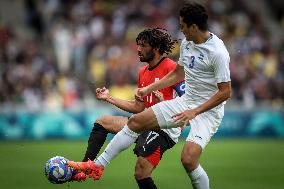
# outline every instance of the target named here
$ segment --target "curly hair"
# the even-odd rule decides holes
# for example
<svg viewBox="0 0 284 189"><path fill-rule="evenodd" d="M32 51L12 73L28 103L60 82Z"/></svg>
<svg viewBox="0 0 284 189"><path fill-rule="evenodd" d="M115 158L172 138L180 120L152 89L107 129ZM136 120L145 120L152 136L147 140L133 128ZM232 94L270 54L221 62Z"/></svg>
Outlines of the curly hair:
<svg viewBox="0 0 284 189"><path fill-rule="evenodd" d="M155 48L159 49L159 53L162 54L166 53L167 54L171 53L174 48L174 44L177 43L177 40L173 40L171 37L171 35L167 33L165 29L157 28L149 28L151 29L146 29L138 34L137 39L136 37L136 42L138 45L138 42L147 43L153 48Z"/></svg>
<svg viewBox="0 0 284 189"><path fill-rule="evenodd" d="M188 27L189 26L193 24L196 24L200 30L204 31L208 29L208 23L207 25L208 15L205 9L202 5L195 3L186 3L180 10L180 17L182 17L184 23L186 23Z"/></svg>

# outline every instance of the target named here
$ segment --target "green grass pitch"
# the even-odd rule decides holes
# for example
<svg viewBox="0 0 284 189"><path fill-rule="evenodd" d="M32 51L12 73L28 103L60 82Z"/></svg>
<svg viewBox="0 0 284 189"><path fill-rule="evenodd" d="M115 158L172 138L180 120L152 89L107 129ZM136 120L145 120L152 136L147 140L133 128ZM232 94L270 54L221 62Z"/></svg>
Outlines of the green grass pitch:
<svg viewBox="0 0 284 189"><path fill-rule="evenodd" d="M0 177L0 188L18 189L55 189L60 188L73 189L78 188L109 189L114 188L122 189L138 188L133 177L134 167L136 158L132 152L132 148L124 152L115 159L112 162L105 170L102 180L94 182L91 178L88 181L80 183L69 183L61 185L55 185L48 182L44 175L44 166L46 161L53 156L60 155L73 160L81 160L86 148L86 141L71 141L50 140L46 141L22 142L0 142L0 166L1 170ZM206 170L209 176L212 189L284 189L284 140L249 140L245 139L239 140L225 140L212 140L204 152L201 159L201 163ZM190 182L187 177L180 162L180 154L184 141L180 141L173 149L165 153L164 157L160 164L154 172L153 177L158 188L163 189L187 189L191 188Z"/></svg>

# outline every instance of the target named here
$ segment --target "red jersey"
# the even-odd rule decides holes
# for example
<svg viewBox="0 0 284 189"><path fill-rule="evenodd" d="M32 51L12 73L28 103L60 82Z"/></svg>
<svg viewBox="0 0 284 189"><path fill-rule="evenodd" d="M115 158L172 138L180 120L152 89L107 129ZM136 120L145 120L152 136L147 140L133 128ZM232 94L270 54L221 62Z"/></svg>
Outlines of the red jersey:
<svg viewBox="0 0 284 189"><path fill-rule="evenodd" d="M170 72L175 69L176 65L176 63L172 60L168 58L163 58L158 64L151 68L149 68L149 64L148 64L140 69L139 73L138 84L138 88L144 87L149 85L161 79ZM176 95L175 94L175 87L180 84L178 83L174 85L160 90L159 90L163 95L164 99L167 100L173 99ZM156 104L155 99L154 93L150 93L152 94L149 94L143 98L146 108L151 107L152 105Z"/></svg>

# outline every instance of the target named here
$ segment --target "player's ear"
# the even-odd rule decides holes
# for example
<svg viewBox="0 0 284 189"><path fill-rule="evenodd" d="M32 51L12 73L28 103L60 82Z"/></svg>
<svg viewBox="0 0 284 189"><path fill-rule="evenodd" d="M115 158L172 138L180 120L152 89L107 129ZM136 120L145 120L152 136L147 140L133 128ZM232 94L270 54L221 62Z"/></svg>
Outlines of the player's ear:
<svg viewBox="0 0 284 189"><path fill-rule="evenodd" d="M159 47L155 47L157 48L153 48L154 51L158 53L159 53Z"/></svg>
<svg viewBox="0 0 284 189"><path fill-rule="evenodd" d="M192 30L196 31L200 29L199 28L196 24L193 24L189 27L192 27Z"/></svg>

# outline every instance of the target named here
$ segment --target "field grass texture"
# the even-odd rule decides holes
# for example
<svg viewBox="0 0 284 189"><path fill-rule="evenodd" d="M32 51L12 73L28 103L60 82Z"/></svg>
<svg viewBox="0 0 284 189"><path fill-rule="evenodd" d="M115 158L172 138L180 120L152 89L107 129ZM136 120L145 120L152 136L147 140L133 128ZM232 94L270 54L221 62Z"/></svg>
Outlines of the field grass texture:
<svg viewBox="0 0 284 189"><path fill-rule="evenodd" d="M44 166L46 161L50 158L57 155L63 156L71 160L81 161L86 149L87 141L72 141L48 140L46 141L36 141L30 142L26 141L8 142L0 142L0 166L1 170L0 177L0 188L21 189L55 189L59 188L74 189L80 188L105 189L127 189L138 188L134 178L134 170L136 158L132 151L134 146L125 151L112 161L110 165L105 169L102 179L95 182L89 178L86 182L77 183L74 182L61 185L52 184L48 182L44 174ZM201 161L202 166L208 173L210 180L211 189L242 189L246 188L253 189L284 189L284 140L269 140L227 139L217 140L212 140L206 148L202 156ZM161 162L152 175L157 187L161 189L187 189L192 188L189 180L180 162L180 153L183 147L184 141L180 141L174 148L166 152Z"/></svg>

